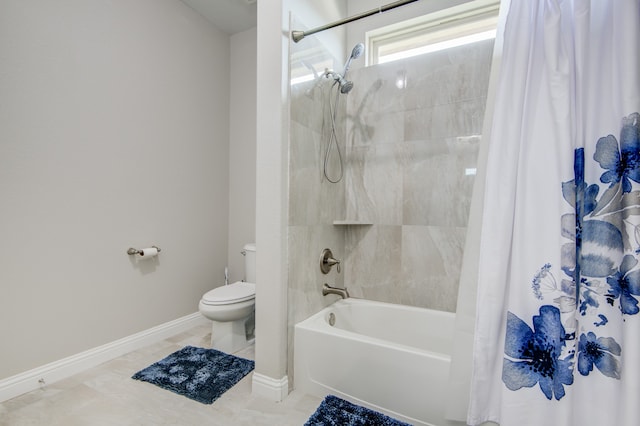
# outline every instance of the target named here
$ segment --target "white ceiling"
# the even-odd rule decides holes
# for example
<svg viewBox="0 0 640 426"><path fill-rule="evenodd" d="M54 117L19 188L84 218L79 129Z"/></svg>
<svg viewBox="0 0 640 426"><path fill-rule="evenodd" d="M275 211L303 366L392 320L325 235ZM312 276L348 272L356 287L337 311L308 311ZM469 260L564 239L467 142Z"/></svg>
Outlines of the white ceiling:
<svg viewBox="0 0 640 426"><path fill-rule="evenodd" d="M185 3L197 11L208 20L221 30L230 35L247 30L256 26L257 18L256 4L257 0L181 0Z"/></svg>

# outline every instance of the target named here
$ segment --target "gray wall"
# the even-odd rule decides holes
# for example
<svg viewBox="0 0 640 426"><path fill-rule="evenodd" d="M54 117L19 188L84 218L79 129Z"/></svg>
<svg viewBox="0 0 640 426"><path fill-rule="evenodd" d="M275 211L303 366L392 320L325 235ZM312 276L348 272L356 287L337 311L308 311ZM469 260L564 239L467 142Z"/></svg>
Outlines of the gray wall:
<svg viewBox="0 0 640 426"><path fill-rule="evenodd" d="M227 256L229 128L229 39L178 0L61 0L3 0L0 4L0 192L0 333L3 345L0 366L0 379L196 312L200 296L222 278ZM141 247L157 243L163 250L157 259L138 264L125 253L128 246Z"/></svg>
<svg viewBox="0 0 640 426"><path fill-rule="evenodd" d="M228 260L230 282L244 279L244 258L240 253L244 244L255 242L256 186L256 74L256 28L230 36L230 97L229 184ZM219 276L219 284L224 279Z"/></svg>

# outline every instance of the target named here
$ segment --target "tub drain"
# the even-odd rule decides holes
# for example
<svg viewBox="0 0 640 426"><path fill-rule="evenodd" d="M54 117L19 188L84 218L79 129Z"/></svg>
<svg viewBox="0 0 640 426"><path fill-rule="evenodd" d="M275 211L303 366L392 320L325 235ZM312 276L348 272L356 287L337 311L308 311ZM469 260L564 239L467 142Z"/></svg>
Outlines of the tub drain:
<svg viewBox="0 0 640 426"><path fill-rule="evenodd" d="M334 313L330 313L329 316L328 321L331 327L335 325L335 317Z"/></svg>

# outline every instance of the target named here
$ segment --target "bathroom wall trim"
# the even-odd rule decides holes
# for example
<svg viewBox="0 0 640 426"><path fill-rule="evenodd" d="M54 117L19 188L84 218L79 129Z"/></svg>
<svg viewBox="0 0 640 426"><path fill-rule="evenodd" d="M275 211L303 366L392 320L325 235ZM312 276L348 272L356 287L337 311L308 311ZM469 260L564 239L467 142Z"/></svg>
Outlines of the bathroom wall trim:
<svg viewBox="0 0 640 426"><path fill-rule="evenodd" d="M252 380L252 394L260 396L274 402L281 402L288 396L288 378L286 375L280 379L276 379L254 372Z"/></svg>
<svg viewBox="0 0 640 426"><path fill-rule="evenodd" d="M53 383L130 352L180 333L198 325L210 322L198 312L191 314L126 337L53 362L4 379L0 381L0 403L20 395Z"/></svg>

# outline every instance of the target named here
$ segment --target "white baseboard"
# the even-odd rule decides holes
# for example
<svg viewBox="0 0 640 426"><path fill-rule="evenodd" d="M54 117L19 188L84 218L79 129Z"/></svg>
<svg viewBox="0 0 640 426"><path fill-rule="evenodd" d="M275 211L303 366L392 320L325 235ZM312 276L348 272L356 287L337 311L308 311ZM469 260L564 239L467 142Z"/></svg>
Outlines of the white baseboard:
<svg viewBox="0 0 640 426"><path fill-rule="evenodd" d="M260 396L274 402L279 402L284 400L288 394L288 380L287 375L280 379L276 379L254 372L252 380L252 394Z"/></svg>
<svg viewBox="0 0 640 426"><path fill-rule="evenodd" d="M200 324L205 324L210 322L198 312L191 314L112 342L71 356L4 379L0 381L0 403L7 400L39 388L43 383L50 384L73 375L110 360L180 333Z"/></svg>

